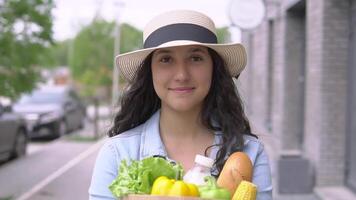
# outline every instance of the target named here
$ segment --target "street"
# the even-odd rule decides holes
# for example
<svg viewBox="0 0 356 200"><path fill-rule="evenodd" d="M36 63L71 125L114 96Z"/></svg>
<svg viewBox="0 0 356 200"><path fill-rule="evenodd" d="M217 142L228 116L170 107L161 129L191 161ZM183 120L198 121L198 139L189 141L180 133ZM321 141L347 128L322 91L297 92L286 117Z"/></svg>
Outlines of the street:
<svg viewBox="0 0 356 200"><path fill-rule="evenodd" d="M51 141L31 142L29 146L28 153L25 157L8 162L0 165L0 200L20 199L22 200L29 199L88 199L88 189L90 182L92 171L97 153L102 144L105 139L97 140L90 139L94 136L93 129L93 124L87 123L84 129L74 132L56 140ZM108 127L108 123L101 121L99 125L102 135Z"/></svg>

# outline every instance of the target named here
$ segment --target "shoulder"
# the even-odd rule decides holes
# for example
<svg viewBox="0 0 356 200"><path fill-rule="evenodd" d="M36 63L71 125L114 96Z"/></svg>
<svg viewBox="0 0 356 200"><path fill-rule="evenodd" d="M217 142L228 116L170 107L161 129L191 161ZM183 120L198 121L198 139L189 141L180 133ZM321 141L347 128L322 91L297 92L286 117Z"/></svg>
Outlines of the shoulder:
<svg viewBox="0 0 356 200"><path fill-rule="evenodd" d="M244 143L244 148L252 148L257 149L255 148L259 149L264 148L264 146L262 142L262 141L255 137L250 135L243 135Z"/></svg>
<svg viewBox="0 0 356 200"><path fill-rule="evenodd" d="M110 141L115 142L119 142L123 140L128 140L133 139L140 136L142 132L144 124L142 124L134 128L128 130L122 133L117 135L110 138Z"/></svg>
<svg viewBox="0 0 356 200"><path fill-rule="evenodd" d="M126 131L118 135L108 138L103 147L102 148L103 150L110 151L118 160L125 159L136 159L138 158L141 141L141 136L142 134L143 124L132 129Z"/></svg>
<svg viewBox="0 0 356 200"><path fill-rule="evenodd" d="M251 160L254 167L253 168L253 175L252 182L257 185L258 191L258 199L272 199L272 181L270 165L268 156L263 144L262 141L252 136L248 135L244 136L245 141L244 152L248 155Z"/></svg>
<svg viewBox="0 0 356 200"><path fill-rule="evenodd" d="M117 175L120 164L122 159L129 160L138 160L139 156L142 132L144 125L141 125L134 128L124 132L111 138L107 138L98 155L96 160L89 192L92 198L96 196L108 197L108 199L114 199L111 193L108 189L108 187Z"/></svg>
<svg viewBox="0 0 356 200"><path fill-rule="evenodd" d="M244 149L243 151L247 154L248 154L253 164L254 163L255 163L257 159L258 159L262 156L266 156L264 145L260 139L259 141L259 139L249 135L245 135L243 136L244 140Z"/></svg>

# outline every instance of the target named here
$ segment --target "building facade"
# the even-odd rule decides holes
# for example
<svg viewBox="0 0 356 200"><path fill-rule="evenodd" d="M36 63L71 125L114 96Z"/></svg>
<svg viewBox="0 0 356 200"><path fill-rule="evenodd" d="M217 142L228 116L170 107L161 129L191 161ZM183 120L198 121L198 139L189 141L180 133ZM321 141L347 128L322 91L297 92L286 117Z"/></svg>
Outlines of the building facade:
<svg viewBox="0 0 356 200"><path fill-rule="evenodd" d="M266 0L267 14L262 24L252 31L243 31L242 40L248 55L248 66L241 76L238 84L244 100L247 113L255 132L261 136L269 144L267 148L271 155L273 172L279 178L275 181L281 193L296 193L311 192L317 194L323 200L327 194L335 194L339 191L347 192L349 198L355 198L356 190L356 45L356 0ZM289 176L293 176L293 172L286 173L286 165L288 169L299 166L299 177L305 183L296 183L289 186L282 182Z"/></svg>

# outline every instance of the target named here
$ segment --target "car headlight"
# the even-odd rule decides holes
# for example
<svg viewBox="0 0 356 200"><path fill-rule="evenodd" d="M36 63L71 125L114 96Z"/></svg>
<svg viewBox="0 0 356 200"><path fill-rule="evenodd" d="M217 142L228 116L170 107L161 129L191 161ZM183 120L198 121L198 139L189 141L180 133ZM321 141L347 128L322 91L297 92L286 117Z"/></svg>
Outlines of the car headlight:
<svg viewBox="0 0 356 200"><path fill-rule="evenodd" d="M39 118L39 114L31 114L33 113L24 115L25 120L28 121L37 121Z"/></svg>
<svg viewBox="0 0 356 200"><path fill-rule="evenodd" d="M40 120L41 123L46 123L55 121L59 119L60 117L61 119L61 114L58 112L52 112L48 113L41 115Z"/></svg>

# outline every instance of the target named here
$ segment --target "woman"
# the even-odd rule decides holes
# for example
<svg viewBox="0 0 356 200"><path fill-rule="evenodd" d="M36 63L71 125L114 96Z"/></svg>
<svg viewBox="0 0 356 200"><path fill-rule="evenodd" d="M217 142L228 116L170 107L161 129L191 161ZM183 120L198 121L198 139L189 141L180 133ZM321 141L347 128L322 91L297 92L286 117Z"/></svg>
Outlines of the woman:
<svg viewBox="0 0 356 200"><path fill-rule="evenodd" d="M113 126L109 132L110 138L102 148L97 159L89 192L91 199L114 199L108 188L117 175L120 162L124 159L140 160L147 157L160 155L180 163L186 172L193 167L196 153L205 155L215 159L212 175L219 175L228 156L233 152L242 151L248 154L254 166L253 182L258 186L258 193L257 200L272 199L272 193L271 178L268 158L260 141L251 132L249 123L245 116L240 98L231 77L238 77L246 63L246 55L243 46L239 44L217 44L217 40L214 23L206 16L198 12L185 10L179 10L162 14L150 21L144 30L144 49L117 56L116 61L122 75L130 82L130 87L123 95L121 102L121 109L116 115Z"/></svg>

